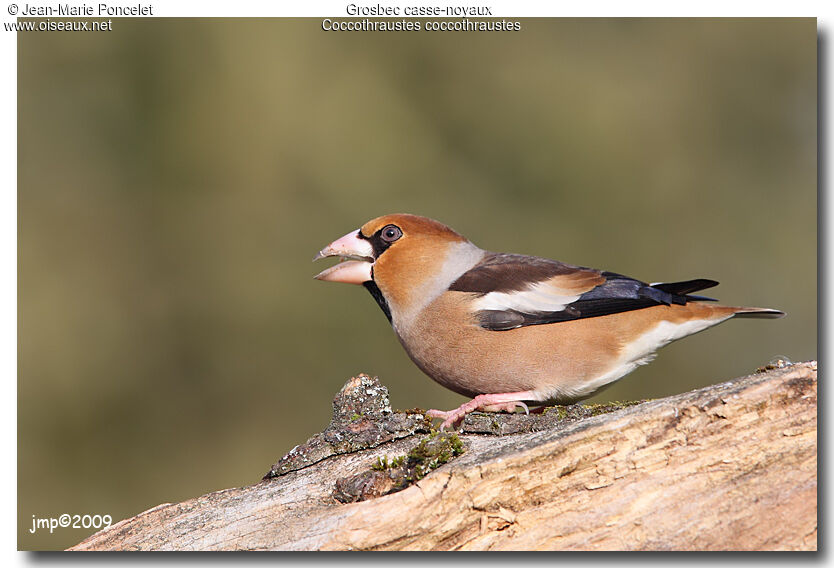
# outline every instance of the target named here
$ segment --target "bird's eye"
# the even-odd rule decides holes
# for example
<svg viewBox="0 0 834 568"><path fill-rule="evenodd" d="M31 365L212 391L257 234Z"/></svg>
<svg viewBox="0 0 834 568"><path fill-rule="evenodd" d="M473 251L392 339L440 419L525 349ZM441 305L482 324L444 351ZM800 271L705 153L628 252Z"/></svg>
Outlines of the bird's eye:
<svg viewBox="0 0 834 568"><path fill-rule="evenodd" d="M395 225L387 225L382 229L381 236L384 241L391 243L399 239L403 234L401 229Z"/></svg>

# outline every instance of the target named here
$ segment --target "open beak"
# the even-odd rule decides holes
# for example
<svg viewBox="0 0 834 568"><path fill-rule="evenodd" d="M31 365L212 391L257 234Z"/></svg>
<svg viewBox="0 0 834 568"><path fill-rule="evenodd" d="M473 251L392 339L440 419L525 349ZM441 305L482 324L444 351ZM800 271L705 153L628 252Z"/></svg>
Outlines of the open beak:
<svg viewBox="0 0 834 568"><path fill-rule="evenodd" d="M371 273L374 261L373 254L373 248L370 242L358 237L359 231L353 231L331 243L316 254L313 261L329 257L341 257L340 263L317 274L314 278L318 280L356 284L360 284L372 280Z"/></svg>

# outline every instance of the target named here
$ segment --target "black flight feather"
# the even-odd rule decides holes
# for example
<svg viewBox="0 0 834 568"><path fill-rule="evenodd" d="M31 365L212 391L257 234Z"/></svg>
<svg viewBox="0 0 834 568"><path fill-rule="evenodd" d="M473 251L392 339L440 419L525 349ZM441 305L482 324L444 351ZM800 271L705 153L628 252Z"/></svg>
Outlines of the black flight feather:
<svg viewBox="0 0 834 568"><path fill-rule="evenodd" d="M484 310L478 313L478 321L482 328L494 331L504 331L524 326L549 324L608 315L662 305L684 305L690 301L713 300L702 296L689 295L689 293L717 285L713 280L701 279L672 283L650 284L612 272L599 272L606 280L559 311L529 313L513 309L499 310ZM450 290L474 292L482 295L491 291L513 292L522 291L532 283L545 280L557 273L565 273L565 268L591 270L580 267L573 267L552 261L554 266L537 260L534 281L527 280L523 288L521 275L515 275L515 281L511 276L504 274L511 263L519 258L514 255L501 255L499 262L491 262L488 269L478 265L453 284ZM487 271L502 275L498 282L486 283L488 276ZM502 265L503 271L497 270L497 265ZM526 276L531 276L525 265Z"/></svg>

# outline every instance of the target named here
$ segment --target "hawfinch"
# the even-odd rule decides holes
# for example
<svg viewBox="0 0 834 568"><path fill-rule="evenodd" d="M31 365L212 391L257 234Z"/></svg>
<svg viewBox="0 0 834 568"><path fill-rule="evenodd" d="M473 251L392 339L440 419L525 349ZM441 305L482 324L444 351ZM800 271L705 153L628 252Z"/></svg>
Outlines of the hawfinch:
<svg viewBox="0 0 834 568"><path fill-rule="evenodd" d="M615 273L577 266L543 258L484 251L452 229L432 219L408 214L395 214L376 218L325 247L313 258L340 257L343 261L315 276L319 280L364 285L380 306L409 356L423 372L443 386L474 399L451 411L428 410L429 417L443 419L442 428L455 424L473 410L508 411L531 404L561 403L582 400L653 359L658 348L736 316L773 318L785 315L780 310L707 304L714 299L691 294L718 284L706 279L650 284Z"/></svg>

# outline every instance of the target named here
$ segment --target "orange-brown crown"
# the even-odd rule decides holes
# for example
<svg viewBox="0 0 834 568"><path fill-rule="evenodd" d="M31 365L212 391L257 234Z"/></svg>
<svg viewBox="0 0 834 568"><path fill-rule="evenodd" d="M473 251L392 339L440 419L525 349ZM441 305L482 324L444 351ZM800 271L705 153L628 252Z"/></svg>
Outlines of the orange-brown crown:
<svg viewBox="0 0 834 568"><path fill-rule="evenodd" d="M439 222L429 218L411 214L389 214L370 220L361 227L361 233L366 237L371 237L378 231L389 224L397 225L403 232L403 239L414 236L427 237L440 237L445 240L466 241L464 237L447 226Z"/></svg>

